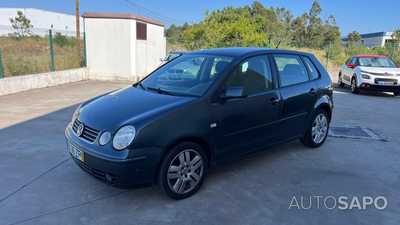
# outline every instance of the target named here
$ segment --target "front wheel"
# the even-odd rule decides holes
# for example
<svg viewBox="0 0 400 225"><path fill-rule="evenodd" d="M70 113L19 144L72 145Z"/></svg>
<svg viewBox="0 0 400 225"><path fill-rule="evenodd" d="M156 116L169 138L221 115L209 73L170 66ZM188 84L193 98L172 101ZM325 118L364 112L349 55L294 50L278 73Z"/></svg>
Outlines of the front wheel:
<svg viewBox="0 0 400 225"><path fill-rule="evenodd" d="M191 142L184 142L175 146L168 151L160 164L156 182L164 194L174 199L180 200L191 196L196 193L204 181L208 168L207 157L203 149L198 144Z"/></svg>
<svg viewBox="0 0 400 225"><path fill-rule="evenodd" d="M359 93L359 90L357 86L357 81L355 77L353 77L351 83L351 92L355 94Z"/></svg>
<svg viewBox="0 0 400 225"><path fill-rule="evenodd" d="M304 137L300 139L300 142L306 146L309 147L315 148L321 146L325 141L327 137L329 129L329 117L326 111L322 109L319 109L314 115L313 119L309 125L308 125L306 133Z"/></svg>
<svg viewBox="0 0 400 225"><path fill-rule="evenodd" d="M393 92L394 96L399 96L400 95L400 91L395 91Z"/></svg>

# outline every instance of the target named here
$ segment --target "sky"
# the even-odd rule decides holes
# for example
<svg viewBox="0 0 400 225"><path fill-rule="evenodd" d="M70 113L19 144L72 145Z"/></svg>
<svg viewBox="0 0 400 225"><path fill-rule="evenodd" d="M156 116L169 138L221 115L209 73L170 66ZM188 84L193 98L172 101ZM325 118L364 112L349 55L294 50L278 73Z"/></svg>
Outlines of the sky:
<svg viewBox="0 0 400 225"><path fill-rule="evenodd" d="M147 0L143 1L135 0L79 0L80 4L80 15L85 12L98 12L138 14L137 5L141 6L140 15L164 22L167 28L173 23L181 26L184 22L195 23L205 19L204 12L207 10L213 10L222 9L227 6L242 7L246 5L250 6L255 0ZM393 31L400 28L400 14L399 12L400 0L371 1L363 0L319 0L318 2L322 9L321 17L323 21L331 15L335 17L341 32L341 36L345 36L349 33L355 30L361 34L374 32L389 31ZM75 15L76 0L0 0L0 7L17 8L34 8ZM275 7L284 7L292 12L295 18L310 10L314 0L259 0L266 8Z"/></svg>

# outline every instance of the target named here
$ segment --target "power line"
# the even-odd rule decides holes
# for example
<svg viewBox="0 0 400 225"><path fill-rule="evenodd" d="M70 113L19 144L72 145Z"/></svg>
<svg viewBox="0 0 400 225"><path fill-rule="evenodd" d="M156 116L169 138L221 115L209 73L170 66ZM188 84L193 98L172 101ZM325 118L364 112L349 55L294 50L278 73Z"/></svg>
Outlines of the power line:
<svg viewBox="0 0 400 225"><path fill-rule="evenodd" d="M160 20L164 22L164 24L169 25L173 24L173 22L166 21L163 19L152 15L147 13L148 12L142 12L142 14L149 18L157 20ZM116 0L116 1L125 6L129 8L134 11L134 13L138 14L138 8L130 6L130 5L122 0Z"/></svg>
<svg viewBox="0 0 400 225"><path fill-rule="evenodd" d="M168 20L174 22L185 23L185 21L178 20L168 17L162 15L147 9L143 7L139 7L143 10L141 11L145 11L149 14L151 14L155 17L164 18L163 20ZM137 7L138 7L140 6L134 3L129 0L122 0L129 4L133 5Z"/></svg>

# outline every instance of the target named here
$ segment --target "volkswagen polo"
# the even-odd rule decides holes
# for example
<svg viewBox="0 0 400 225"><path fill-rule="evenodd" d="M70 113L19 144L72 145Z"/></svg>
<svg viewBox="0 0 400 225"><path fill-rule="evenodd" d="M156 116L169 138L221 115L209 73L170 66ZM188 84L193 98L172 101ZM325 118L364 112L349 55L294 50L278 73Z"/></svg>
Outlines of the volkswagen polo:
<svg viewBox="0 0 400 225"><path fill-rule="evenodd" d="M73 159L82 170L94 178L109 185L122 188L133 188L148 187L155 183L168 196L175 199L187 198L197 192L206 177L209 168L259 152L269 146L297 139L306 146L315 148L321 146L326 140L333 109L332 82L327 72L314 55L303 52L273 49L251 48L222 48L198 51L186 54L162 66L134 85L101 95L82 103L76 110L65 132L68 149ZM180 79L165 79L167 72L178 68L184 70L186 74Z"/></svg>

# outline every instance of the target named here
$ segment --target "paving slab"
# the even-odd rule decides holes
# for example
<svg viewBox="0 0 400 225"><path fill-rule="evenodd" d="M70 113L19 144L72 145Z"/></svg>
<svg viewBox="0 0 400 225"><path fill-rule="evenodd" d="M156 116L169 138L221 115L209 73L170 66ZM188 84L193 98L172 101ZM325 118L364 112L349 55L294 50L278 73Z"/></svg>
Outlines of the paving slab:
<svg viewBox="0 0 400 225"><path fill-rule="evenodd" d="M100 224L239 224L400 224L400 169L398 165L400 161L400 130L397 125L399 97L395 97L389 93L362 93L358 95L351 94L348 88L335 87L335 106L331 127L356 127L369 128L385 139L383 141L334 137L329 137L322 147L315 149L307 148L295 141L273 147L256 156L230 163L210 170L203 186L198 193L190 198L180 201L171 200L165 196L154 186L147 189L129 190L117 189L100 183L88 176L71 160L65 145L64 131L76 107L83 101L99 94L129 85L129 83L119 83L91 81L87 81L36 90L0 97L0 224L81 224L85 225ZM345 210L325 208L322 202L317 209L316 196L340 198L342 196L361 198L367 196L375 197L384 196L389 204L383 211L374 208ZM310 205L309 197L313 197L310 209L289 207L294 196L298 199L302 197L306 200L302 203ZM333 206L332 198L327 203L329 207Z"/></svg>

